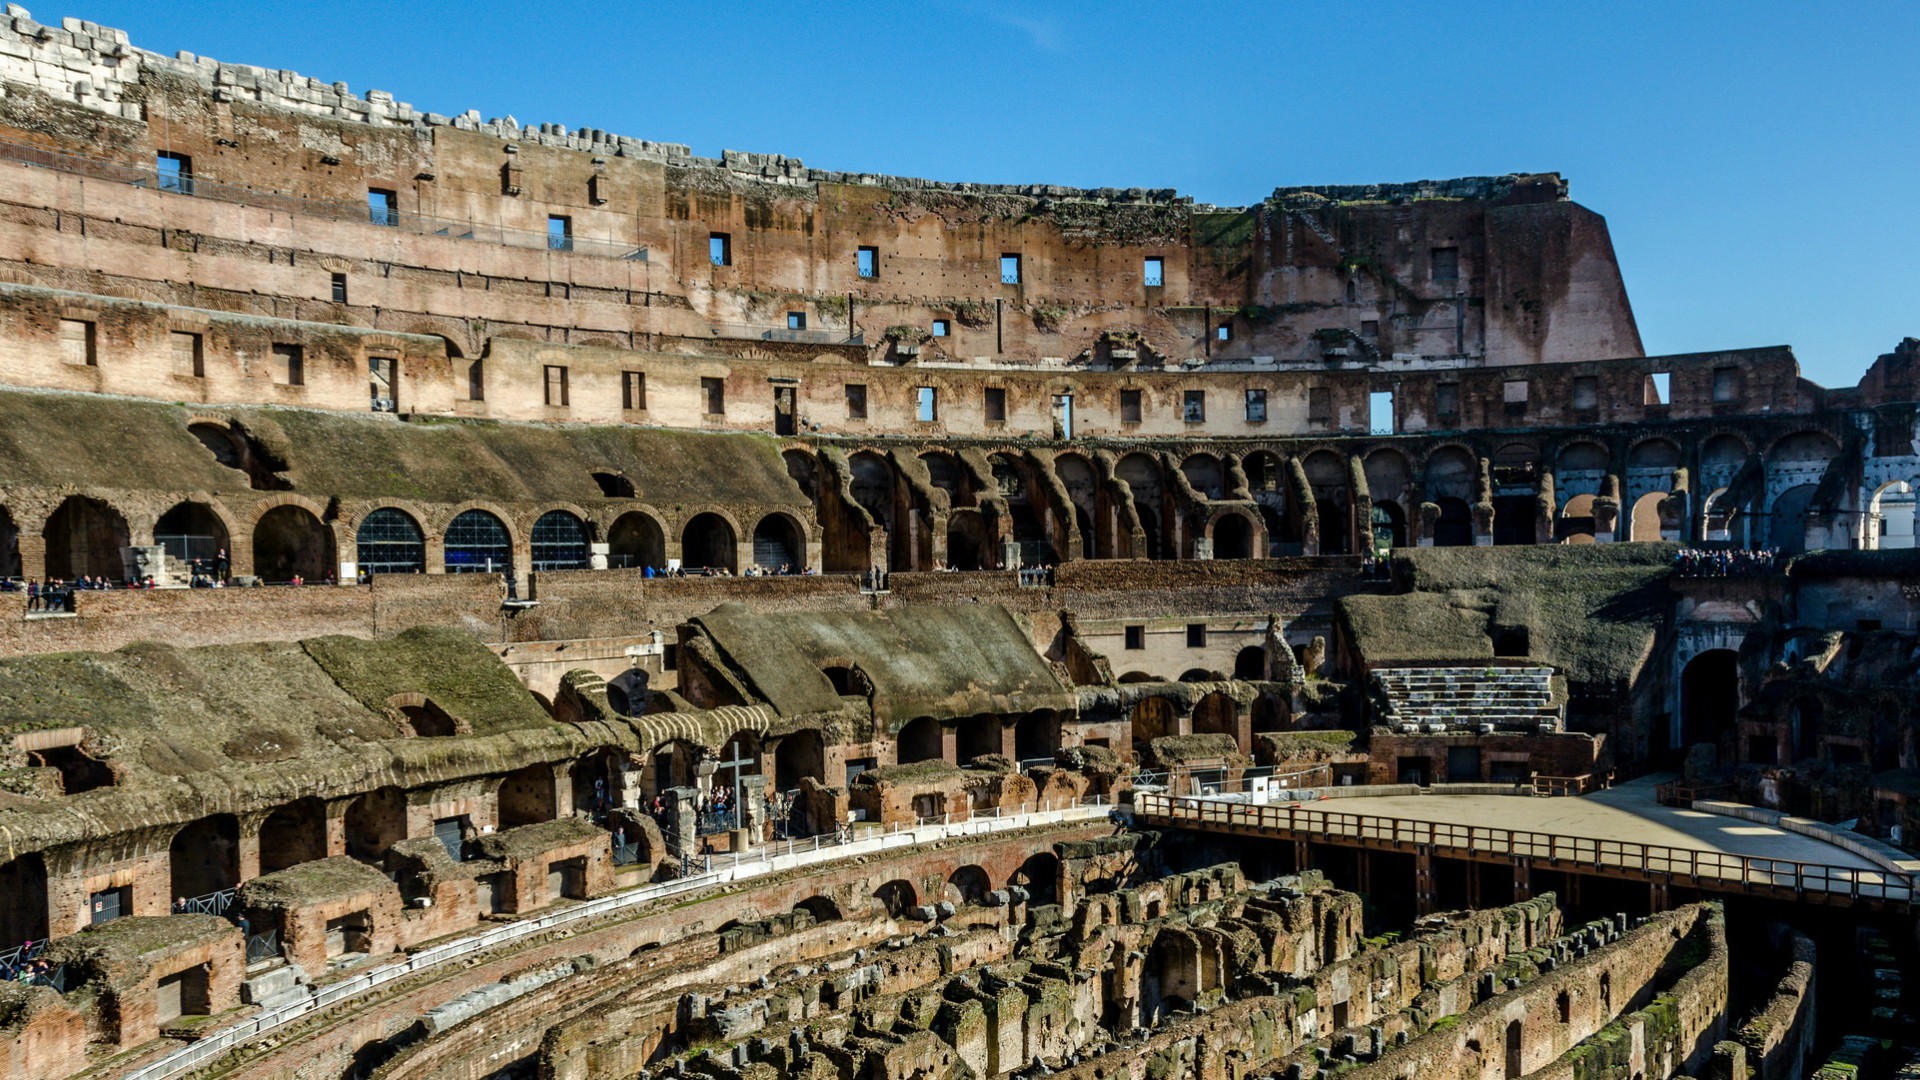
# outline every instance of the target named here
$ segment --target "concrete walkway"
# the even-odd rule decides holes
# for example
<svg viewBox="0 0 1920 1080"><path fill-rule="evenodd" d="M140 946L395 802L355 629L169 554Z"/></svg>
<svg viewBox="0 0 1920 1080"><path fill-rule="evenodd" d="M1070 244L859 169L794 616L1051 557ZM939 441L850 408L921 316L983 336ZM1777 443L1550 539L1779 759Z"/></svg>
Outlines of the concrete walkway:
<svg viewBox="0 0 1920 1080"><path fill-rule="evenodd" d="M1306 804L1316 811L1358 814L1407 820L1509 829L1747 855L1855 869L1879 869L1876 865L1836 845L1755 822L1660 805L1655 798L1655 786L1673 777L1652 775L1582 797L1541 797L1485 795L1374 796L1332 799Z"/></svg>

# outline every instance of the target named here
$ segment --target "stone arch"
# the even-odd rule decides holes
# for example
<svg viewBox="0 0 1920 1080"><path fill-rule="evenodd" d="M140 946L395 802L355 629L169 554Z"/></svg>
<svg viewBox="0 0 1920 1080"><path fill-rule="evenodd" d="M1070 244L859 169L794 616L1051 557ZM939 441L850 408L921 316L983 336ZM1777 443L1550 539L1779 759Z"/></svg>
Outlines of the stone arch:
<svg viewBox="0 0 1920 1080"><path fill-rule="evenodd" d="M1319 526L1319 553L1325 555L1350 553L1350 517L1353 505L1348 465L1344 458L1332 450L1323 448L1314 451L1305 457L1302 464L1316 504Z"/></svg>
<svg viewBox="0 0 1920 1080"><path fill-rule="evenodd" d="M736 571L738 558L737 528L727 516L717 511L703 511L688 520L682 531L682 566L690 572L708 569Z"/></svg>
<svg viewBox="0 0 1920 1080"><path fill-rule="evenodd" d="M47 520L43 532L46 553L45 572L48 578L72 580L82 576L98 576L122 581L128 574L127 562L132 541L127 521L123 515L103 500L75 494L64 500Z"/></svg>
<svg viewBox="0 0 1920 1080"><path fill-rule="evenodd" d="M235 887L240 881L239 854L239 822L233 814L216 814L188 823L175 833L169 844L170 889L174 897L192 899Z"/></svg>
<svg viewBox="0 0 1920 1080"><path fill-rule="evenodd" d="M181 569L190 571L192 560L201 560L208 572L212 571L212 563L222 551L230 552L232 545L233 522L221 507L209 500L190 499L177 503L159 516L153 530L155 544L165 549L167 555L179 562Z"/></svg>
<svg viewBox="0 0 1920 1080"><path fill-rule="evenodd" d="M1652 491L1641 495L1632 503L1629 527L1629 540L1638 542L1657 541L1662 540L1660 514L1660 506L1667 496L1663 491Z"/></svg>
<svg viewBox="0 0 1920 1080"><path fill-rule="evenodd" d="M992 890L991 879L983 868L974 863L957 868L948 876L944 891L944 898L955 905L980 904Z"/></svg>
<svg viewBox="0 0 1920 1080"><path fill-rule="evenodd" d="M291 582L296 576L310 583L322 581L331 575L337 564L334 532L322 519L324 511L315 509L305 500L284 502L266 509L256 517L252 535L252 562L254 575L269 583Z"/></svg>
<svg viewBox="0 0 1920 1080"><path fill-rule="evenodd" d="M1798 554L1807 550L1809 526L1817 484L1806 483L1787 488L1775 497L1769 509L1768 528L1768 545L1788 555Z"/></svg>
<svg viewBox="0 0 1920 1080"><path fill-rule="evenodd" d="M969 718L956 725L956 755L958 763L965 764L981 756L999 755L1002 751L1002 720L996 716L989 715Z"/></svg>
<svg viewBox="0 0 1920 1080"><path fill-rule="evenodd" d="M1258 531L1251 517L1243 512L1231 511L1220 515L1212 522L1213 552L1215 559L1246 559L1254 557L1256 536Z"/></svg>
<svg viewBox="0 0 1920 1080"><path fill-rule="evenodd" d="M1206 693L1194 706L1192 718L1192 731L1196 734L1225 734L1235 736L1238 742L1239 707L1232 697L1220 691Z"/></svg>
<svg viewBox="0 0 1920 1080"><path fill-rule="evenodd" d="M1437 503L1444 498L1453 498L1469 504L1476 495L1477 475L1478 469L1475 457L1469 450L1457 445L1449 444L1436 449L1426 459L1424 490L1426 500Z"/></svg>
<svg viewBox="0 0 1920 1080"><path fill-rule="evenodd" d="M1920 517L1916 512L1916 496L1920 494L1920 476L1912 480L1892 480L1882 484L1873 491L1869 500L1869 514L1874 526L1871 546L1878 549L1895 550L1915 547Z"/></svg>
<svg viewBox="0 0 1920 1080"><path fill-rule="evenodd" d="M956 571L973 571L990 569L993 565L991 538L984 517L977 510L969 508L952 512L948 520L947 543L947 565Z"/></svg>
<svg viewBox="0 0 1920 1080"><path fill-rule="evenodd" d="M1220 459L1211 453L1199 452L1188 456L1181 464L1181 470L1190 485L1198 494L1211 501L1222 499L1226 496L1225 471Z"/></svg>
<svg viewBox="0 0 1920 1080"><path fill-rule="evenodd" d="M1279 455L1267 450L1256 450L1246 455L1242 462L1242 470L1247 479L1249 492L1257 499L1261 494L1284 495L1286 483L1284 463Z"/></svg>
<svg viewBox="0 0 1920 1080"><path fill-rule="evenodd" d="M973 486L966 468L956 455L946 451L930 450L919 454L920 459L927 468L931 485L947 493L950 507L969 506L973 504Z"/></svg>
<svg viewBox="0 0 1920 1080"><path fill-rule="evenodd" d="M754 564L765 569L778 570L784 567L794 574L806 570L806 530L794 516L783 511L775 511L764 515L755 526L752 542Z"/></svg>
<svg viewBox="0 0 1920 1080"><path fill-rule="evenodd" d="M344 814L344 827L347 853L356 858L375 863L382 861L390 845L407 837L406 810L406 797L403 790L395 786L387 786L363 794L350 802Z"/></svg>
<svg viewBox="0 0 1920 1080"><path fill-rule="evenodd" d="M921 761L944 760L943 735L940 723L931 717L918 717L903 726L896 737L896 763L903 765Z"/></svg>
<svg viewBox="0 0 1920 1080"><path fill-rule="evenodd" d="M1147 453L1135 452L1123 456L1115 465L1115 476L1128 484L1134 509L1145 538L1146 550L1130 552L1134 558L1163 559L1172 557L1170 543L1162 528L1165 493L1161 464Z"/></svg>
<svg viewBox="0 0 1920 1080"><path fill-rule="evenodd" d="M792 732L778 740L774 750L775 782L778 791L793 791L799 789L803 780L810 778L823 785L827 784L825 740L818 729L804 728Z"/></svg>
<svg viewBox="0 0 1920 1080"><path fill-rule="evenodd" d="M1683 754L1686 748L1699 743L1719 744L1734 732L1737 714L1741 701L1737 651L1720 648L1706 650L1691 658L1682 670L1680 700L1680 746L1656 748Z"/></svg>
<svg viewBox="0 0 1920 1080"><path fill-rule="evenodd" d="M792 910L796 912L805 911L818 922L838 921L843 917L840 908L832 899L822 895L813 895L794 905Z"/></svg>
<svg viewBox="0 0 1920 1080"><path fill-rule="evenodd" d="M1560 541L1572 544L1592 544L1596 539L1595 503L1598 497L1593 494L1581 494L1567 501L1557 521L1556 534Z"/></svg>
<svg viewBox="0 0 1920 1080"><path fill-rule="evenodd" d="M607 532L609 548L609 563L611 567L629 568L650 567L660 570L666 569L665 527L658 514L646 508L628 509L615 518Z"/></svg>
<svg viewBox="0 0 1920 1080"><path fill-rule="evenodd" d="M1367 479L1370 499L1377 505L1385 502L1400 503L1411 494L1413 481L1412 467L1406 455L1397 449L1382 447L1370 451L1364 458L1363 471Z"/></svg>
<svg viewBox="0 0 1920 1080"><path fill-rule="evenodd" d="M358 570L364 574L421 573L425 571L425 535L417 519L405 511L394 507L379 507L362 516L355 532L355 548Z"/></svg>
<svg viewBox="0 0 1920 1080"><path fill-rule="evenodd" d="M905 879L893 879L875 889L872 895L873 902L889 917L897 919L903 917L919 905L918 894L913 884Z"/></svg>
<svg viewBox="0 0 1920 1080"><path fill-rule="evenodd" d="M1058 719L1053 713L1037 712L1021 716L1015 724L1015 753L1017 760L1024 762L1053 758L1058 740Z"/></svg>
<svg viewBox="0 0 1920 1080"><path fill-rule="evenodd" d="M1564 504L1572 498L1582 495L1596 496L1600 494L1607 474L1611 466L1611 456L1605 447L1591 440L1577 440L1560 448L1555 457L1555 496Z"/></svg>
<svg viewBox="0 0 1920 1080"><path fill-rule="evenodd" d="M1374 502L1370 513L1372 525L1373 551L1377 554L1384 554L1394 549L1407 546L1407 526L1404 512L1397 502Z"/></svg>
<svg viewBox="0 0 1920 1080"><path fill-rule="evenodd" d="M303 863L327 858L327 830L325 805L318 797L308 796L275 809L262 823L259 833L260 869L263 874L272 873Z"/></svg>
<svg viewBox="0 0 1920 1080"><path fill-rule="evenodd" d="M1434 534L1434 545L1439 547L1470 546L1474 543L1473 521L1470 505L1463 499L1452 496L1446 496L1433 500L1440 511L1435 523Z"/></svg>
<svg viewBox="0 0 1920 1080"><path fill-rule="evenodd" d="M497 790L497 818L499 828L505 829L555 820L557 814L554 770L550 764L536 762L513 771L501 778Z"/></svg>
<svg viewBox="0 0 1920 1080"><path fill-rule="evenodd" d="M551 509L541 514L533 523L529 532L531 568L534 572L589 569L592 537L591 527L584 516L569 509Z"/></svg>
<svg viewBox="0 0 1920 1080"><path fill-rule="evenodd" d="M1181 734L1177 711L1172 701L1165 697L1144 697L1135 703L1128 712L1132 742L1137 751L1143 749L1154 739Z"/></svg>
<svg viewBox="0 0 1920 1080"><path fill-rule="evenodd" d="M1057 856L1051 851L1040 851L1031 855L1009 879L1009 884L1021 886L1029 892L1029 904L1040 905L1059 903L1060 898L1060 878L1061 864Z"/></svg>
<svg viewBox="0 0 1920 1080"><path fill-rule="evenodd" d="M758 732L741 728L733 732L724 743L716 760L716 768L712 776L712 787L733 793L738 791L747 778L761 775L762 743Z"/></svg>
<svg viewBox="0 0 1920 1080"><path fill-rule="evenodd" d="M1103 550L1096 521L1101 509L1101 503L1098 473L1092 462L1082 455L1069 452L1054 457L1054 472L1066 494L1079 537L1078 557L1089 559L1099 557Z"/></svg>
<svg viewBox="0 0 1920 1080"><path fill-rule="evenodd" d="M1241 648L1235 656L1233 675L1235 679L1247 681L1260 681L1266 679L1266 648L1260 644Z"/></svg>
<svg viewBox="0 0 1920 1080"><path fill-rule="evenodd" d="M446 573L492 573L514 577L514 554L518 545L505 517L489 509L475 506L459 511L449 521L443 534L444 568Z"/></svg>
<svg viewBox="0 0 1920 1080"><path fill-rule="evenodd" d="M699 745L684 739L666 739L656 744L647 756L648 794L658 795L670 788L695 786L697 764L706 752Z"/></svg>

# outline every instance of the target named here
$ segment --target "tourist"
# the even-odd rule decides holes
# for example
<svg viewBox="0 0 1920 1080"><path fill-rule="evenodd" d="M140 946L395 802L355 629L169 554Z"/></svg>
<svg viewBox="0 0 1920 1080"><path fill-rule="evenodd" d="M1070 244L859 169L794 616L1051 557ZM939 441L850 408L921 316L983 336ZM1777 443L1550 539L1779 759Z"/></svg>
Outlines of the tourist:
<svg viewBox="0 0 1920 1080"><path fill-rule="evenodd" d="M38 579L30 579L27 586L27 608L28 612L42 610L42 587Z"/></svg>

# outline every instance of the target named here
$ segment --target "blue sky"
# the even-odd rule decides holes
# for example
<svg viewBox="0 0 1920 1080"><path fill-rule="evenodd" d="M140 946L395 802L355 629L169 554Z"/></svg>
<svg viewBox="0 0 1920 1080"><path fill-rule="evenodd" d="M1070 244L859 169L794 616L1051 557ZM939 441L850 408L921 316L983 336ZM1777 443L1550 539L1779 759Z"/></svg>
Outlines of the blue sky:
<svg viewBox="0 0 1920 1080"><path fill-rule="evenodd" d="M1607 216L1649 353L1791 343L1811 379L1851 386L1875 356L1920 330L1920 82L1911 56L1920 36L1920 3L1486 3L1414 4L925 2L733 4L255 3L159 4L88 0L58 11L39 3L33 14L46 22L69 14L130 31L136 45L168 53L181 49L391 92L422 110L503 115L688 144L705 156L724 148L789 153L816 166L955 180L1176 188L1205 202L1245 205L1283 184L1367 182L1557 169L1571 179L1573 198Z"/></svg>

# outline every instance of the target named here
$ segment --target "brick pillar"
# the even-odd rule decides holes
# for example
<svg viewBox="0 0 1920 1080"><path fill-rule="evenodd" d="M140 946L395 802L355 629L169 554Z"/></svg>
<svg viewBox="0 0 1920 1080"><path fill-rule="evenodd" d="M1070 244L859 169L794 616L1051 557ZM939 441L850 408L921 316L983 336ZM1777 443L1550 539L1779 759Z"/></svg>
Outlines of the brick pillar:
<svg viewBox="0 0 1920 1080"><path fill-rule="evenodd" d="M951 723L943 723L940 728L941 734L941 749L942 759L950 764L957 764L957 730Z"/></svg>
<svg viewBox="0 0 1920 1080"><path fill-rule="evenodd" d="M353 800L348 799L330 801L325 808L325 847L328 858L347 854L346 830L344 816L348 807Z"/></svg>
<svg viewBox="0 0 1920 1080"><path fill-rule="evenodd" d="M237 885L261 876L261 845L260 836L261 828L267 814L244 815L239 822L239 833L236 854L238 876Z"/></svg>
<svg viewBox="0 0 1920 1080"><path fill-rule="evenodd" d="M1415 887L1416 915L1424 915L1432 913L1435 907L1435 895L1433 858L1430 846L1422 845L1417 849L1415 868Z"/></svg>
<svg viewBox="0 0 1920 1080"><path fill-rule="evenodd" d="M44 580L46 576L46 544L43 536L38 532L29 533L23 526L17 540L21 566L21 577Z"/></svg>
<svg viewBox="0 0 1920 1080"><path fill-rule="evenodd" d="M1017 722L1003 721L1000 726L1000 739L999 754L1017 763Z"/></svg>

